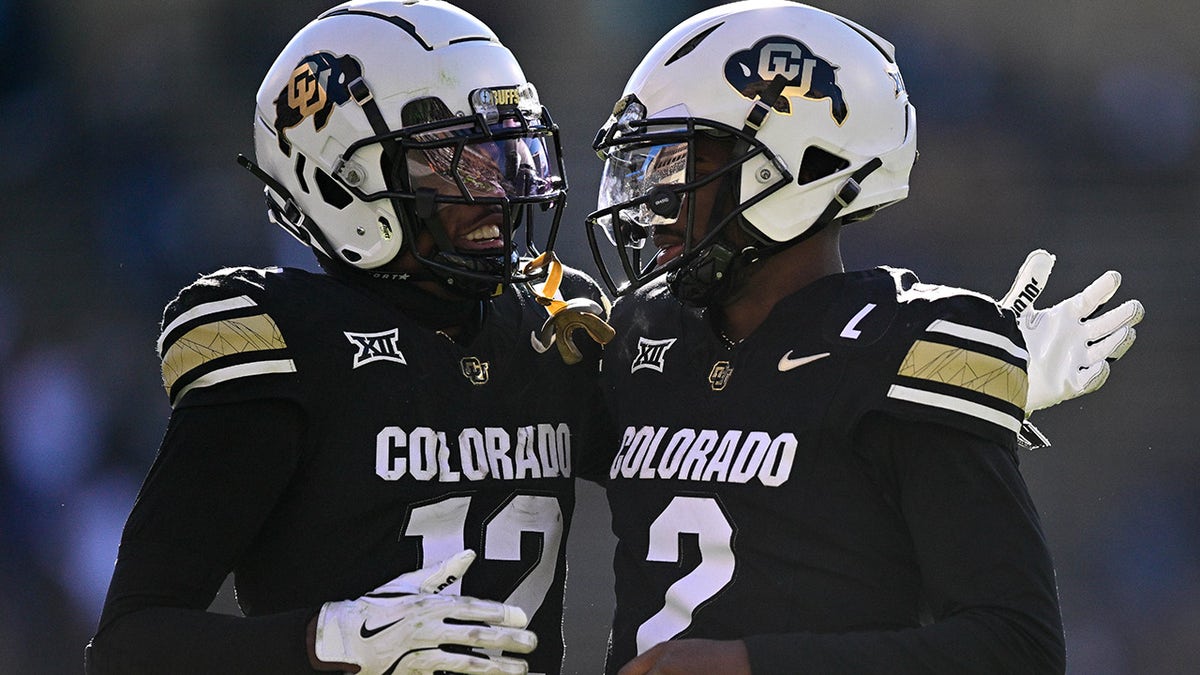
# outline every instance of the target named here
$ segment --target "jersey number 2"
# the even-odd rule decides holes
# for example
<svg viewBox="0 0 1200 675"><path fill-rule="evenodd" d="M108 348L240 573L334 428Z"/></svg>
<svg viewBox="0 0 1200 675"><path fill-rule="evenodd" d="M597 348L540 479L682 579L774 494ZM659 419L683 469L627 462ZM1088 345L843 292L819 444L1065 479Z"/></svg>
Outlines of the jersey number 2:
<svg viewBox="0 0 1200 675"><path fill-rule="evenodd" d="M670 586L666 592L663 608L639 627L637 634L637 652L641 654L657 644L677 636L689 627L696 608L716 595L732 580L736 561L732 549L733 527L715 498L676 496L650 526L647 560L653 562L680 563L680 534L697 534L701 560L697 567Z"/></svg>

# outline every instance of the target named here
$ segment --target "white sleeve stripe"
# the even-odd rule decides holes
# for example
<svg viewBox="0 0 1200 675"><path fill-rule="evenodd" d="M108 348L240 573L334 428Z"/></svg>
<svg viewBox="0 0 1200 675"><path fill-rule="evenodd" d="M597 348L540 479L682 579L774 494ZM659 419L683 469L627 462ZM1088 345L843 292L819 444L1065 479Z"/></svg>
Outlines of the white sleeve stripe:
<svg viewBox="0 0 1200 675"><path fill-rule="evenodd" d="M173 398L172 404L179 401L187 392L194 388L204 387L239 378L257 375L293 372L297 370L293 360L260 361L237 365L214 370L185 385Z"/></svg>
<svg viewBox="0 0 1200 675"><path fill-rule="evenodd" d="M167 335L182 324L204 316L230 310L256 306L255 302L247 296L243 295L234 298L197 305L177 317L163 329L157 342L157 352L161 355L164 341Z"/></svg>
<svg viewBox="0 0 1200 675"><path fill-rule="evenodd" d="M941 333L989 345L1003 350L1014 356L1028 361L1029 357L1028 352L1020 347L1003 335L973 327L939 319L930 324L926 329L929 332Z"/></svg>
<svg viewBox="0 0 1200 675"><path fill-rule="evenodd" d="M892 385L888 392L887 397L953 411L972 416L997 425L1016 433L1020 428L1022 421L1010 415L984 405L954 397L898 385Z"/></svg>

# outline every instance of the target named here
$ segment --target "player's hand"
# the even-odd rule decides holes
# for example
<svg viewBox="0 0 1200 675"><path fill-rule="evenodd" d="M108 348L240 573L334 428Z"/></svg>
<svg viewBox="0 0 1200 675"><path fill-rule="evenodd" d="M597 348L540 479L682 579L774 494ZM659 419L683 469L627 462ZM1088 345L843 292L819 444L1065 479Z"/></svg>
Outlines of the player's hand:
<svg viewBox="0 0 1200 675"><path fill-rule="evenodd" d="M358 667L346 669L364 675L387 673L398 675L426 674L443 671L473 675L523 675L528 669L523 659L485 654L477 650L499 650L527 654L537 646L536 634L524 629L528 620L520 607L464 596L439 594L442 590L463 576L476 555L468 549L440 563L402 575L357 599L324 603L316 620L315 655L322 663Z"/></svg>
<svg viewBox="0 0 1200 675"><path fill-rule="evenodd" d="M693 675L699 673L719 673L723 675L751 675L748 653L742 640L725 641L689 639L660 643L632 660L619 671L619 675Z"/></svg>
<svg viewBox="0 0 1200 675"><path fill-rule="evenodd" d="M1029 352L1027 414L1097 390L1104 384L1110 373L1110 363L1124 355L1137 337L1133 326L1143 319L1145 309L1138 300L1130 300L1097 316L1090 316L1114 295L1121 282L1121 275L1115 271L1106 272L1077 294L1047 309L1035 310L1032 305L1037 296L1044 290L1056 258L1046 251L1039 249L1030 253L1021 267L1010 290L1000 301L1001 306L1015 310Z"/></svg>

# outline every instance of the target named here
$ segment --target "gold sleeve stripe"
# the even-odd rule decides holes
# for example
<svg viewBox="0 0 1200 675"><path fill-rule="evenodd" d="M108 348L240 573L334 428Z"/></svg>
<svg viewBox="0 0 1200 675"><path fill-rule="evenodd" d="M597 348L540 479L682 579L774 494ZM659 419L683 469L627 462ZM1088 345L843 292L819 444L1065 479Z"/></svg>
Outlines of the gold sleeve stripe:
<svg viewBox="0 0 1200 675"><path fill-rule="evenodd" d="M897 373L902 376L938 382L971 390L999 399L1023 409L1027 400L1028 382L1026 372L1021 368L994 357L965 349L922 340L913 343Z"/></svg>
<svg viewBox="0 0 1200 675"><path fill-rule="evenodd" d="M181 314L163 328L157 343L157 353L161 356L163 352L163 343L167 336L180 325L204 316L226 311L256 306L255 302L247 296L243 295L234 298L198 305Z"/></svg>
<svg viewBox="0 0 1200 675"><path fill-rule="evenodd" d="M1010 415L987 406L955 397L897 385L893 385L889 390L887 397L954 411L972 416L997 425L1014 432L1019 431L1022 421Z"/></svg>
<svg viewBox="0 0 1200 675"><path fill-rule="evenodd" d="M208 386L222 382L247 376L276 373L296 372L294 361L288 359L286 360L260 361L232 366L211 371L184 386L175 396L172 401L172 405L193 389Z"/></svg>
<svg viewBox="0 0 1200 675"><path fill-rule="evenodd" d="M1029 356L1026 350L1018 346L1005 336L989 331L944 320L939 319L930 324L926 330L930 332L942 333L993 346L1003 350L1014 356L1028 361Z"/></svg>
<svg viewBox="0 0 1200 675"><path fill-rule="evenodd" d="M269 315L261 314L253 316L231 319L196 326L172 343L162 359L162 373L164 385L168 393L179 378L195 368L222 357L256 351L281 349L287 346L277 325Z"/></svg>

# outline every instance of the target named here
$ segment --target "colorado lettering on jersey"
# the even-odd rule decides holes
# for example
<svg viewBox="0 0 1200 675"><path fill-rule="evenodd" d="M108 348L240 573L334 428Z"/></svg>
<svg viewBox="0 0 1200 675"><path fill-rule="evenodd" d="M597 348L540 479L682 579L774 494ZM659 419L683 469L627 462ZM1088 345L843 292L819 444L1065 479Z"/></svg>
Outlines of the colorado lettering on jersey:
<svg viewBox="0 0 1200 675"><path fill-rule="evenodd" d="M772 434L760 431L693 429L643 426L639 428L630 426L624 430L620 448L610 468L610 478L654 480L670 479L745 484L755 479L764 486L776 487L784 484L790 477L798 444L796 436L791 433Z"/></svg>
<svg viewBox="0 0 1200 675"><path fill-rule="evenodd" d="M376 436L375 466L376 474L385 481L396 481L408 476L420 481L452 482L484 480L515 480L571 476L569 424L541 424L518 427L514 433L500 427L466 428L459 433L453 444L449 443L445 431L424 427L407 430L394 426L384 427Z"/></svg>

